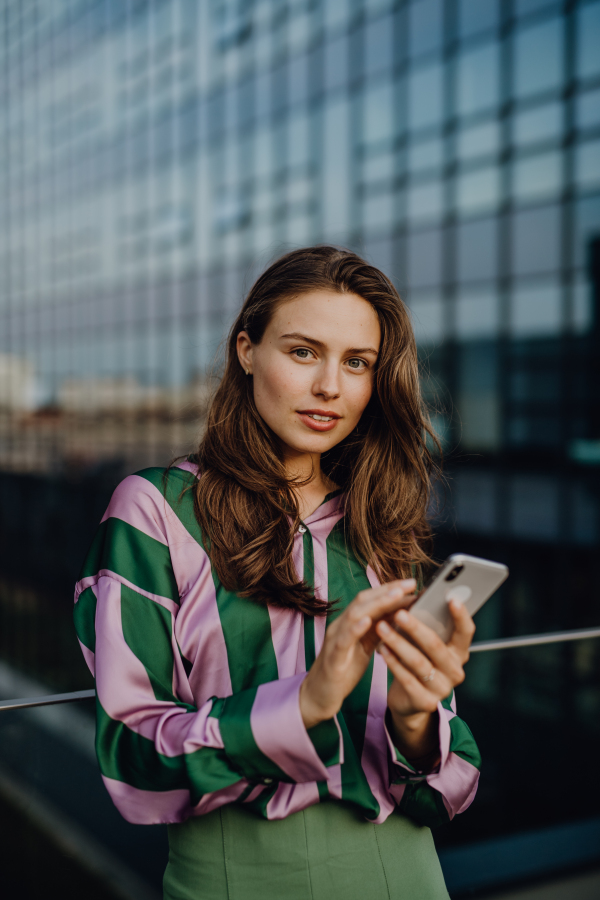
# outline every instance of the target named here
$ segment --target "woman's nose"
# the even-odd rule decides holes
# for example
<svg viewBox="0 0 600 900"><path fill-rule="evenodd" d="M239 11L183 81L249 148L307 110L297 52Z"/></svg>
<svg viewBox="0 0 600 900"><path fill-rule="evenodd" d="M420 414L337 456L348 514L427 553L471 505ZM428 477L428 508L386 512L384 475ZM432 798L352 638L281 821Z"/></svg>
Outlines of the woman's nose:
<svg viewBox="0 0 600 900"><path fill-rule="evenodd" d="M313 386L313 394L321 396L325 399L332 399L340 395L340 376L338 366L328 365L322 368Z"/></svg>

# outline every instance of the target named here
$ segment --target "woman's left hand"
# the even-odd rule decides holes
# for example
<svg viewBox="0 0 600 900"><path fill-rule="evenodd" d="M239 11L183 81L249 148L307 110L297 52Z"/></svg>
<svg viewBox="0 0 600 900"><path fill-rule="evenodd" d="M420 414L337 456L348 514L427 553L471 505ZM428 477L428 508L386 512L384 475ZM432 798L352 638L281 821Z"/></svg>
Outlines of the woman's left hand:
<svg viewBox="0 0 600 900"><path fill-rule="evenodd" d="M435 632L405 610L400 610L394 617L394 623L404 634L399 634L388 622L381 620L376 626L377 633L382 642L379 649L394 677L388 693L388 705L392 718L395 743L408 759L421 759L437 751L437 703L449 695L454 687L462 682L465 676L463 667L469 658L469 650L475 629L474 622L463 605L454 601L448 605L455 625L451 640L446 645Z"/></svg>

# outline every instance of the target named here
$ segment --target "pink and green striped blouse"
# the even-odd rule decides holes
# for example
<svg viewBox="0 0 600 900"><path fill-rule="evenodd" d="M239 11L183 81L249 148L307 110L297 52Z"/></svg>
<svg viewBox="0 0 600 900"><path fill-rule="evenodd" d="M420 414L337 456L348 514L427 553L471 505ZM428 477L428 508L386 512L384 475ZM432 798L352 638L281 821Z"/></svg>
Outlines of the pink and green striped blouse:
<svg viewBox="0 0 600 900"><path fill-rule="evenodd" d="M244 804L267 819L279 819L328 798L352 802L366 819L379 824L397 809L422 824L436 826L470 806L478 784L480 757L469 729L456 714L453 696L439 705L440 768L429 775L415 770L394 746L384 724L389 673L381 655L375 654L365 675L334 718L306 731L300 714L298 695L303 678L322 646L326 626L340 611L316 620L297 611L261 606L224 589L211 565L193 509L193 485L198 472L190 461L167 471L151 467L128 477L117 487L87 557L75 593L75 622L83 654L97 682L97 753L103 780L117 808L129 822L144 824L180 822L232 802ZM338 610L349 604L359 591L378 583L373 571L359 564L344 537L344 494L329 495L294 535L294 560L298 575L313 586L317 597L340 601Z"/></svg>

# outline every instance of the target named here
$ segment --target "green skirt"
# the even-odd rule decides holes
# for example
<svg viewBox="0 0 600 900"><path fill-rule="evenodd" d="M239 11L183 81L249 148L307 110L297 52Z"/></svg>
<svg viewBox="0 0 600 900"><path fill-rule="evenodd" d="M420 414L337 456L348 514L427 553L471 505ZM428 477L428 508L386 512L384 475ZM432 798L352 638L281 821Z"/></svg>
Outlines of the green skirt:
<svg viewBox="0 0 600 900"><path fill-rule="evenodd" d="M282 820L268 821L240 806L226 805L204 816L194 818L183 824L169 826L169 860L164 879L164 900L449 900L444 880L429 827L420 826L398 813L391 814L383 824L371 825L349 806L337 801L328 801L293 814Z"/></svg>

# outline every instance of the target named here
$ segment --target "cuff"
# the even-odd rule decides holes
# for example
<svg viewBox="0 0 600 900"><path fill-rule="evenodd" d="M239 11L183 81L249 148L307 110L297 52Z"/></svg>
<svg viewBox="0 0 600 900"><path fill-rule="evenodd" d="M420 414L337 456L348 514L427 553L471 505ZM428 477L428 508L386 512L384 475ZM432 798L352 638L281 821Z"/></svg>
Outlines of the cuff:
<svg viewBox="0 0 600 900"><path fill-rule="evenodd" d="M341 733L336 718L323 722L307 731L302 720L299 702L299 691L306 672L291 677L270 682L238 693L216 702L211 713L219 719L220 732L226 753L233 763L247 779L269 784L274 780L301 783L328 780L327 767L343 763L343 747Z"/></svg>
<svg viewBox="0 0 600 900"><path fill-rule="evenodd" d="M438 714L439 722L438 731L439 749L441 757L440 765L432 772L422 771L415 767L395 746L391 737L387 721L388 711L384 720L384 729L388 747L390 766L390 784L399 784L408 782L425 780L429 776L441 771L448 756L450 745L450 732L446 714L441 703L438 703Z"/></svg>

